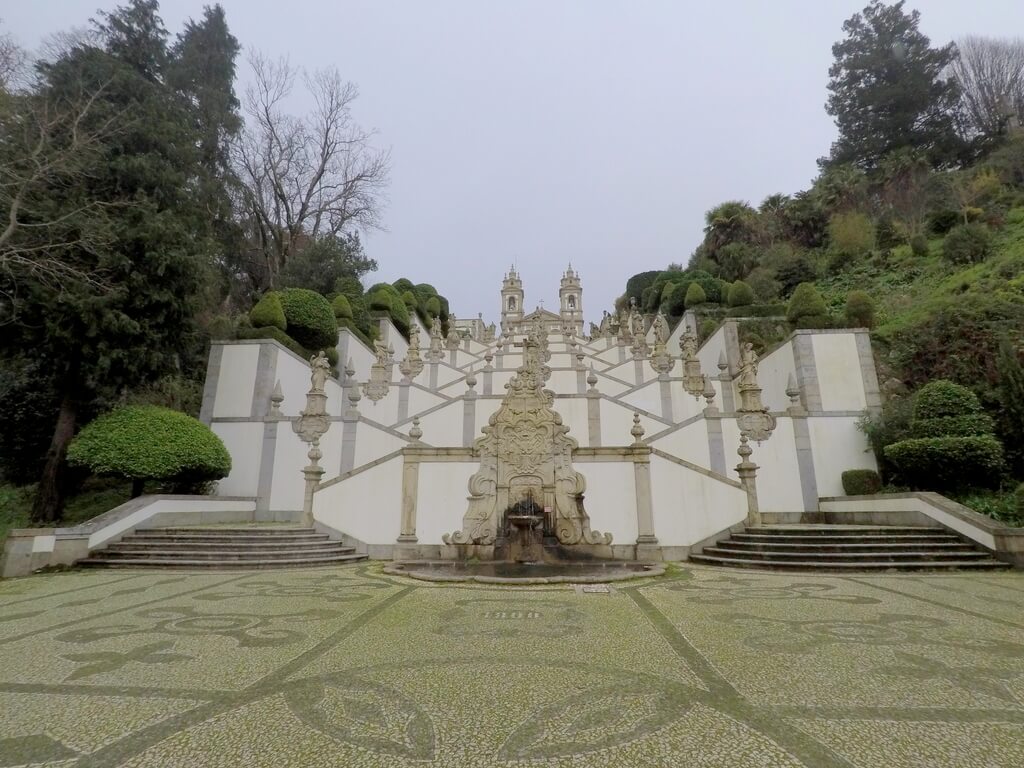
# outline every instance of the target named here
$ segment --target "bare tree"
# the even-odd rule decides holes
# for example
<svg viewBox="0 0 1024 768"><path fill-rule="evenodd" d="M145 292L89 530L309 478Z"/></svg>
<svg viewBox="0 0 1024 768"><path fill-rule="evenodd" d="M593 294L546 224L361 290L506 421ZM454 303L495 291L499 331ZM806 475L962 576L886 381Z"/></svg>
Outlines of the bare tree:
<svg viewBox="0 0 1024 768"><path fill-rule="evenodd" d="M234 147L234 160L242 186L241 205L254 230L255 241L270 285L304 239L340 234L353 228L378 228L380 211L389 175L390 153L372 146L373 133L355 124L350 109L359 92L352 82L343 81L335 68L309 73L292 67L286 59L271 61L257 53L249 57L254 79L244 96L246 128ZM292 95L298 78L314 105L304 116L289 115L284 105Z"/></svg>
<svg viewBox="0 0 1024 768"><path fill-rule="evenodd" d="M1024 122L1024 39L998 39L975 36L968 36L956 41L960 56L950 64L950 73L961 88L961 116L962 131L968 138L997 136L1002 133L1009 119L1015 116L1018 121Z"/></svg>
<svg viewBox="0 0 1024 768"><path fill-rule="evenodd" d="M23 78L27 69L29 58L26 51L21 47L10 33L1 33L0 38L0 93L12 91Z"/></svg>
<svg viewBox="0 0 1024 768"><path fill-rule="evenodd" d="M0 272L5 290L13 290L27 278L59 287L69 279L104 288L103 276L90 266L109 238L103 223L103 202L90 199L58 201L52 193L56 189L67 189L86 176L103 143L119 130L119 113L96 120L96 104L103 98L104 86L92 90L82 87L69 98L58 98L43 90L0 96Z"/></svg>

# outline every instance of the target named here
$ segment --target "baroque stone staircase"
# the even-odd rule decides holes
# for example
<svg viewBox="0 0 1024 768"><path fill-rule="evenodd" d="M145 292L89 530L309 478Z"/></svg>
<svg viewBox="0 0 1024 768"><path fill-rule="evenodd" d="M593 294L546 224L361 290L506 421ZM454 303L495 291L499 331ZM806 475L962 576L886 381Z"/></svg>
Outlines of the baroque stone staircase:
<svg viewBox="0 0 1024 768"><path fill-rule="evenodd" d="M274 526L252 526L254 527L160 528L143 530L130 534L104 548L93 551L89 557L78 562L79 566L117 568L159 568L222 569L226 568L253 569L333 565L365 560L367 556L356 553L354 549L310 528Z"/></svg>
<svg viewBox="0 0 1024 768"><path fill-rule="evenodd" d="M712 565L747 568L846 571L898 571L963 569L984 570L1008 569L1010 565L994 558L990 552L944 528L907 526L820 525L777 525L748 528L689 556L691 561Z"/></svg>

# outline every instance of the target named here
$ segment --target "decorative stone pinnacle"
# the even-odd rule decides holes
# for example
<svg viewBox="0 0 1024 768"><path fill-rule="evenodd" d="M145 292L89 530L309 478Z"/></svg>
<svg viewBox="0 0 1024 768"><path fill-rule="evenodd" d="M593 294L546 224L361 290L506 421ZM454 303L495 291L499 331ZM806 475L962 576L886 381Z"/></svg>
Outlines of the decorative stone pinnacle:
<svg viewBox="0 0 1024 768"><path fill-rule="evenodd" d="M351 407L356 407L362 396L361 395L358 387L353 387L349 389L348 396L348 400Z"/></svg>
<svg viewBox="0 0 1024 768"><path fill-rule="evenodd" d="M752 455L753 451L749 444L749 440L745 432L740 434L740 445L737 451L738 454L741 458L742 463L748 463L748 459Z"/></svg>
<svg viewBox="0 0 1024 768"><path fill-rule="evenodd" d="M645 431L640 421L640 416L639 412L634 412L633 419L633 425L630 431L631 434L634 438L634 445L642 445L642 439Z"/></svg>
<svg viewBox="0 0 1024 768"><path fill-rule="evenodd" d="M790 372L785 393L791 402L787 410L790 414L797 415L805 413L804 409L801 402L801 393L796 381L794 374Z"/></svg>
<svg viewBox="0 0 1024 768"><path fill-rule="evenodd" d="M586 381L589 386L591 392L596 392L596 386L598 379L596 372L593 366L591 366L590 371L587 377Z"/></svg>
<svg viewBox="0 0 1024 768"><path fill-rule="evenodd" d="M477 383L477 379L474 373L470 372L466 377L466 385L469 390L473 390Z"/></svg>
<svg viewBox="0 0 1024 768"><path fill-rule="evenodd" d="M420 443L423 434L423 431L420 426L420 420L418 416L414 416L412 423L412 426L409 431L409 436L413 443Z"/></svg>
<svg viewBox="0 0 1024 768"><path fill-rule="evenodd" d="M728 361L724 349L720 353L718 361L717 366L722 374L724 374L728 368Z"/></svg>
<svg viewBox="0 0 1024 768"><path fill-rule="evenodd" d="M271 406L268 418L273 419L282 419L283 415L280 409L281 404L284 399L284 397L280 381L278 378L270 398Z"/></svg>
<svg viewBox="0 0 1024 768"><path fill-rule="evenodd" d="M716 395L716 391L709 377L705 375L704 379L705 383L703 394L706 404L705 410L708 412L717 412L717 409L714 404L714 399Z"/></svg>
<svg viewBox="0 0 1024 768"><path fill-rule="evenodd" d="M355 370L353 361L351 355L346 362L344 373L345 372L347 379L351 379L355 374Z"/></svg>

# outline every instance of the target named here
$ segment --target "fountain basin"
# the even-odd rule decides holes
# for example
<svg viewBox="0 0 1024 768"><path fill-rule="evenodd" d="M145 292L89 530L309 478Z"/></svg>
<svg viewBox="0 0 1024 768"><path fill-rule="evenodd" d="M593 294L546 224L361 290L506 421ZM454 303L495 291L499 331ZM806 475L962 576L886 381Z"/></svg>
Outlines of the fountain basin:
<svg viewBox="0 0 1024 768"><path fill-rule="evenodd" d="M384 574L401 575L426 581L443 582L469 582L517 585L562 583L604 583L660 575L665 571L664 564L627 561L596 561L561 563L523 563L503 561L495 561L474 563L462 561L405 561L388 564L384 569Z"/></svg>

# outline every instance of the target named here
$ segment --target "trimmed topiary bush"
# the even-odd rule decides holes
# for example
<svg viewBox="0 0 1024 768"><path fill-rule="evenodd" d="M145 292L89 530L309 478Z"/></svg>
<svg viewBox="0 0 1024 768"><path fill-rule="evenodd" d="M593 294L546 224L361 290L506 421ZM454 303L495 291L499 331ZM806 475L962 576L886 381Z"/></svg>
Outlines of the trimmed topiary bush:
<svg viewBox="0 0 1024 768"><path fill-rule="evenodd" d="M332 303L332 309L337 320L344 319L352 320L354 316L353 310L350 302L347 296L341 294L336 296Z"/></svg>
<svg viewBox="0 0 1024 768"><path fill-rule="evenodd" d="M249 317L253 327L266 327L270 326L278 328L283 331L287 331L287 324L285 312L279 294L273 291L265 294L250 311Z"/></svg>
<svg viewBox="0 0 1024 768"><path fill-rule="evenodd" d="M111 411L86 425L69 446L67 458L69 464L87 468L96 474L122 476L133 481L133 497L140 495L146 480L171 481L177 490L189 489L224 477L231 471L231 457L219 437L200 421L183 413L158 406L128 406Z"/></svg>
<svg viewBox="0 0 1024 768"><path fill-rule="evenodd" d="M875 303L869 294L861 290L854 290L847 295L845 306L845 317L847 326L857 328L872 328L874 324Z"/></svg>
<svg viewBox="0 0 1024 768"><path fill-rule="evenodd" d="M390 313L392 305L392 295L385 291L378 289L368 294L367 301L368 306L371 311L382 311Z"/></svg>
<svg viewBox="0 0 1024 768"><path fill-rule="evenodd" d="M707 303L708 299L704 290L698 282L692 282L688 288L684 299L685 308L688 309Z"/></svg>
<svg viewBox="0 0 1024 768"><path fill-rule="evenodd" d="M418 301L412 290L406 290L401 295L401 299L410 313L416 311L418 307Z"/></svg>
<svg viewBox="0 0 1024 768"><path fill-rule="evenodd" d="M738 280L730 286L727 299L729 307L745 307L753 304L755 299L754 293L752 287L747 283L741 280Z"/></svg>
<svg viewBox="0 0 1024 768"><path fill-rule="evenodd" d="M262 328L254 328L238 329L237 338L242 339L272 339L277 341L304 360L308 359L313 353L301 345L286 333L275 327L270 326ZM323 348L325 355L332 366L337 367L338 361L338 354L336 346Z"/></svg>
<svg viewBox="0 0 1024 768"><path fill-rule="evenodd" d="M288 288L280 292L281 302L287 323L287 333L306 349L317 350L333 347L337 344L337 322L330 304L325 297L311 290L299 288Z"/></svg>
<svg viewBox="0 0 1024 768"><path fill-rule="evenodd" d="M978 223L971 223L957 226L950 231L943 242L943 254L947 260L955 264L965 264L983 261L992 251L992 234L986 225Z"/></svg>
<svg viewBox="0 0 1024 768"><path fill-rule="evenodd" d="M896 467L903 482L917 488L946 492L975 487L992 487L998 484L1003 466L1003 447L996 438L990 436L913 438L889 445L884 449L885 455Z"/></svg>
<svg viewBox="0 0 1024 768"><path fill-rule="evenodd" d="M856 469L842 472L841 478L844 491L846 495L871 495L879 493L882 487L881 477L875 470L865 469Z"/></svg>
<svg viewBox="0 0 1024 768"><path fill-rule="evenodd" d="M994 433L994 425L991 417L983 413L972 413L958 416L947 416L914 420L911 429L912 436L916 438L939 437L966 437L990 435Z"/></svg>
<svg viewBox="0 0 1024 768"><path fill-rule="evenodd" d="M789 322L798 327L810 327L800 323L808 318L828 318L828 312L823 298L817 288L811 283L801 283L796 288L787 306L786 317Z"/></svg>
<svg viewBox="0 0 1024 768"><path fill-rule="evenodd" d="M914 404L913 417L915 421L923 419L932 419L978 413L982 413L982 407L977 397L970 389L944 379L938 379L925 385L918 390Z"/></svg>

